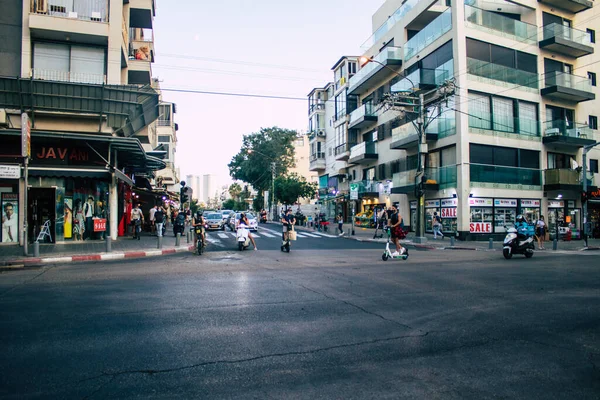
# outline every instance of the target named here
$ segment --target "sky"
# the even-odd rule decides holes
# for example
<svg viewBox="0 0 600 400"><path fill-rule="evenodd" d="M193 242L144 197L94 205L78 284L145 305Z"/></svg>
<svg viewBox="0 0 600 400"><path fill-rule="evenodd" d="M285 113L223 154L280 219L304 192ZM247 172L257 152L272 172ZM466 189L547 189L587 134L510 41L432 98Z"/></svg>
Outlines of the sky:
<svg viewBox="0 0 600 400"><path fill-rule="evenodd" d="M187 0L158 0L154 28L156 56L152 75L161 81L164 100L178 104L175 119L179 126L175 163L180 169L180 176L212 174L217 176L219 186L231 182L227 165L240 149L243 135L259 131L261 127L278 126L282 128L306 131L308 124L308 105L307 95L313 88L320 87L333 80L331 68L340 57L346 55L361 55L360 46L372 34L371 17L385 0L304 0L297 2L286 0L231 0L209 1ZM251 97L226 96L170 91L166 89L235 93L301 98L301 100L268 99Z"/></svg>

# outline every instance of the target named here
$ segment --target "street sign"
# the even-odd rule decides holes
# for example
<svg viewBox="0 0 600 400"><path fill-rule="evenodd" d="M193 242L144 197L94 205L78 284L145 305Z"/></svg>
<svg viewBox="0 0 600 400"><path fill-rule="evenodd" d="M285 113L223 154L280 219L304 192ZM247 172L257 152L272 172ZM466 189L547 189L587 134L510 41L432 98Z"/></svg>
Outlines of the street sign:
<svg viewBox="0 0 600 400"><path fill-rule="evenodd" d="M354 184L350 184L350 200L358 200L358 196L359 186L360 185L352 183Z"/></svg>
<svg viewBox="0 0 600 400"><path fill-rule="evenodd" d="M31 123L27 113L22 113L21 118L21 141L22 145L21 152L22 157L30 157L31 151Z"/></svg>
<svg viewBox="0 0 600 400"><path fill-rule="evenodd" d="M16 165L0 165L0 179L20 179L21 175L20 169L21 170L20 166Z"/></svg>

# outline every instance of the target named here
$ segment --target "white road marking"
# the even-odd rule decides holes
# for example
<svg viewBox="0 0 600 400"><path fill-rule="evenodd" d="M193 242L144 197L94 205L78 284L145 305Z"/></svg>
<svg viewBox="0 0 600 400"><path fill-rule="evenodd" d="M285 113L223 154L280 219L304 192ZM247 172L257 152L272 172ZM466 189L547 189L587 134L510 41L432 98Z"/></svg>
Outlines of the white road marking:
<svg viewBox="0 0 600 400"><path fill-rule="evenodd" d="M220 238L227 239L229 236L225 233L219 233L218 235Z"/></svg>
<svg viewBox="0 0 600 400"><path fill-rule="evenodd" d="M263 236L271 238L275 237L277 237L269 233L263 232L261 232L261 236L262 234Z"/></svg>
<svg viewBox="0 0 600 400"><path fill-rule="evenodd" d="M302 231L302 235L314 238L319 238L322 236L315 235L311 233L303 232Z"/></svg>
<svg viewBox="0 0 600 400"><path fill-rule="evenodd" d="M208 236L206 238L207 242L208 242L215 245L219 247L226 247L221 242L219 239L212 238Z"/></svg>

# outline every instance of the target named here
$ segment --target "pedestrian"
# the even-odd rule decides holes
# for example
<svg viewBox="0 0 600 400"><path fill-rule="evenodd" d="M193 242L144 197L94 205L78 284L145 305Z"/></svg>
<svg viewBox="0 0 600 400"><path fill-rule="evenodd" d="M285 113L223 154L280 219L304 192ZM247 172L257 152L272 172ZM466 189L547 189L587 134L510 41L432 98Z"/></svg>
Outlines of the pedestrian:
<svg viewBox="0 0 600 400"><path fill-rule="evenodd" d="M441 231L442 227L442 221L440 217L437 213L438 212L434 212L432 220L432 227L435 241L437 239L437 235L440 235L443 240L444 236Z"/></svg>
<svg viewBox="0 0 600 400"><path fill-rule="evenodd" d="M343 226L343 216L341 211L336 218L336 220L338 224L339 236L343 236L344 235Z"/></svg>
<svg viewBox="0 0 600 400"><path fill-rule="evenodd" d="M93 231L93 227L94 205L94 200L92 196L89 196L87 202L85 203L84 210L85 225L84 240L92 239Z"/></svg>
<svg viewBox="0 0 600 400"><path fill-rule="evenodd" d="M536 223L536 232L538 244L538 250L545 250L544 245L545 236L546 232L546 225L544 220L544 216L542 214Z"/></svg>
<svg viewBox="0 0 600 400"><path fill-rule="evenodd" d="M387 213L385 207L378 212L380 213L376 213L377 217L376 218L376 230L374 234L373 238L381 238L383 237L383 233L387 224ZM379 230L381 230L381 234L377 235Z"/></svg>
<svg viewBox="0 0 600 400"><path fill-rule="evenodd" d="M84 220L84 216L81 205L81 200L77 199L75 203L75 209L73 225L73 229L74 237L75 241L83 241L85 230Z"/></svg>
<svg viewBox="0 0 600 400"><path fill-rule="evenodd" d="M389 220L389 226L391 230L391 237L396 247L396 251L391 256L397 256L403 254L409 255L407 249L402 246L398 240L403 239L407 236L403 229L404 224L402 216L399 213L396 205L392 205L391 210L391 216Z"/></svg>
<svg viewBox="0 0 600 400"><path fill-rule="evenodd" d="M151 233L153 236L155 233L155 228L156 230L155 223L155 214L158 208L156 205L150 209L149 212L149 219L150 223Z"/></svg>
<svg viewBox="0 0 600 400"><path fill-rule="evenodd" d="M162 206L157 206L154 215L154 217L156 233L158 237L162 237L163 235L163 228L165 216L165 212Z"/></svg>
<svg viewBox="0 0 600 400"><path fill-rule="evenodd" d="M140 240L141 232L141 227L144 220L144 217L140 207L140 203L136 203L138 204L132 209L131 214L131 220L134 227L134 234L133 239L136 240L134 239Z"/></svg>

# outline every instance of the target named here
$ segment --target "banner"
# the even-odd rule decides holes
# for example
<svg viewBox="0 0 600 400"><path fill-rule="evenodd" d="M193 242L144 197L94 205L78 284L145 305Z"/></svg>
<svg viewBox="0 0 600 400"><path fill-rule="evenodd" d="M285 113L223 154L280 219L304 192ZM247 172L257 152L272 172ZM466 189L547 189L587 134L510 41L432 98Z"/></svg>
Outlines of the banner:
<svg viewBox="0 0 600 400"><path fill-rule="evenodd" d="M73 199L69 197L65 197L64 202L64 239L72 239L72 234L73 228L72 230L73 213L72 215L73 209Z"/></svg>
<svg viewBox="0 0 600 400"><path fill-rule="evenodd" d="M18 243L20 230L18 219L19 211L18 193L2 193L1 196L2 221L1 228L1 241L4 243Z"/></svg>

